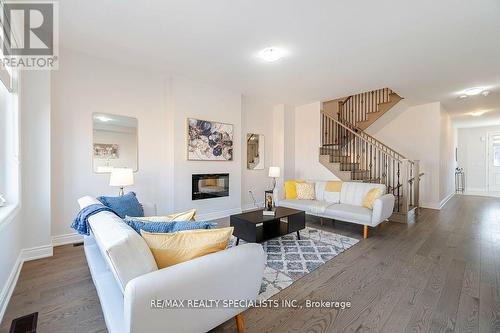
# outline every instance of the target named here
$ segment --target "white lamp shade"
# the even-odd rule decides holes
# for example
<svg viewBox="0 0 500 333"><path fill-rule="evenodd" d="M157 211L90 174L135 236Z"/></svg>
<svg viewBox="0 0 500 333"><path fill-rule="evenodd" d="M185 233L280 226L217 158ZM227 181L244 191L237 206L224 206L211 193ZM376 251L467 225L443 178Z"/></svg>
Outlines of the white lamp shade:
<svg viewBox="0 0 500 333"><path fill-rule="evenodd" d="M114 168L111 172L109 185L111 186L120 187L129 186L134 184L133 170L130 168Z"/></svg>
<svg viewBox="0 0 500 333"><path fill-rule="evenodd" d="M268 176L272 178L279 178L280 176L280 168L278 167L271 167L269 168L269 172Z"/></svg>

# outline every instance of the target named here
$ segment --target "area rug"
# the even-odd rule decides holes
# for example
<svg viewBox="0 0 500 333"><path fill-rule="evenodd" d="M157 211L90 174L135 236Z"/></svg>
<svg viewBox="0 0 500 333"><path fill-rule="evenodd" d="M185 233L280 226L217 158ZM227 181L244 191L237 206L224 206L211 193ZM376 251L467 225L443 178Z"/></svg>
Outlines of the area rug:
<svg viewBox="0 0 500 333"><path fill-rule="evenodd" d="M291 234L267 241L262 244L267 256L267 260L265 269L264 276L259 295L259 300L265 300L284 289L303 276L311 272L357 243L357 239L310 227L306 227L305 229L300 231L301 240L298 240L296 234ZM233 236L230 246L234 246L236 240ZM240 244L245 243L241 239Z"/></svg>

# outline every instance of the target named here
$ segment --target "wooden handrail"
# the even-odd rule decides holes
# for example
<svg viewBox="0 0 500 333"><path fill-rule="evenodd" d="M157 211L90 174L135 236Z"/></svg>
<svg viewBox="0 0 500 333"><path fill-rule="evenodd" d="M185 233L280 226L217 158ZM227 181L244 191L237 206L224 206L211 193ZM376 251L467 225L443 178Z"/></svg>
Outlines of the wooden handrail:
<svg viewBox="0 0 500 333"><path fill-rule="evenodd" d="M412 183L411 182L415 181L416 177L413 177L409 179L408 182ZM424 177L425 172L424 174L423 172L418 175L418 179L420 179L423 175Z"/></svg>
<svg viewBox="0 0 500 333"><path fill-rule="evenodd" d="M335 119L325 112L321 111L322 114L353 134L363 140L373 144L375 141L376 147L378 144L378 148L385 151L386 153L390 153L391 157L396 158L400 162L407 158L402 155L396 151L363 131L359 129L354 126L355 130L351 128L345 124ZM364 137L358 133L362 133L367 137ZM346 122L344 122L351 126L353 125ZM371 139L373 142L369 142Z"/></svg>
<svg viewBox="0 0 500 333"><path fill-rule="evenodd" d="M354 95L352 95L348 96L344 101L341 101L342 106L343 105L349 101Z"/></svg>
<svg viewBox="0 0 500 333"><path fill-rule="evenodd" d="M339 171L348 180L380 183L386 185L390 192L394 194L396 198L395 213L406 213L414 207L418 207L419 189L419 179L424 174L419 172L419 160L412 161L380 141L367 134L341 117L337 119L321 110L321 142L320 155L329 156L329 160L322 159L322 163L335 173ZM350 178L344 173L349 172Z"/></svg>
<svg viewBox="0 0 500 333"><path fill-rule="evenodd" d="M368 141L369 140L376 143L381 148L391 152L401 160L406 159L408 159L406 157L398 152L392 148L383 143L374 137L365 132L361 129L358 127L351 124L346 121L344 121L344 123L353 128L357 133L361 133L360 135L366 137Z"/></svg>
<svg viewBox="0 0 500 333"><path fill-rule="evenodd" d="M379 111L378 108L380 104L390 102L393 91L388 88L384 88L380 89L348 96L345 100L339 103L339 113L343 119L348 121L352 124L357 125L358 122L363 122L368 119L368 115Z"/></svg>

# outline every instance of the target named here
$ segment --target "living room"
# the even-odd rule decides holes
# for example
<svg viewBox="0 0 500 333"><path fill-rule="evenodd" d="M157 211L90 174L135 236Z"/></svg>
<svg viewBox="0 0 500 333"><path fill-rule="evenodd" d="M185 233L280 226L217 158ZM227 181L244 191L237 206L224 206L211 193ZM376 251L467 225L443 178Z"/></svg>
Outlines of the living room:
<svg viewBox="0 0 500 333"><path fill-rule="evenodd" d="M2 65L0 69L0 159L0 332L144 332L166 327L175 332L232 331L332 331L359 330L397 332L420 327L424 332L448 327L456 331L494 331L500 311L498 263L500 229L495 223L499 200L496 190L484 191L473 186L479 163L490 166L494 185L497 165L495 133L500 133L500 49L498 43L500 5L492 0L458 4L451 2L321 3L255 2L152 2L147 4L103 2L45 1L45 6L2 0ZM185 228L160 234L175 238L192 234L194 248L203 242L194 235L229 230L222 249L208 249L172 264L163 261L146 233L155 233L143 218L161 228ZM21 31L30 31L31 44L45 43L50 30L50 53L13 53L30 47ZM112 204L126 198L141 206L139 215ZM117 260L123 259L141 273L122 272ZM472 155L491 138L492 154ZM189 301L166 308L155 300ZM37 11L31 23L16 11ZM127 250L121 237L141 244ZM465 172L468 189L463 191L459 172ZM113 225L113 229L100 230L97 221ZM143 260L148 268L132 265ZM36 55L36 67L27 65Z"/></svg>

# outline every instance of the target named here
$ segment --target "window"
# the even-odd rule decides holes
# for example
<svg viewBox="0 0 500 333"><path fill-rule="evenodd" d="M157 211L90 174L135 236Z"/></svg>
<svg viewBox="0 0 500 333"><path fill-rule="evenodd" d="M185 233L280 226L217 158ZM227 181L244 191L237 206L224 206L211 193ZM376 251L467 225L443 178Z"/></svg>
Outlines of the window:
<svg viewBox="0 0 500 333"><path fill-rule="evenodd" d="M494 167L500 167L500 135L492 135L490 138L492 146L493 164Z"/></svg>
<svg viewBox="0 0 500 333"><path fill-rule="evenodd" d="M493 165L496 167L500 167L500 144L494 144L493 149L493 157L494 155Z"/></svg>
<svg viewBox="0 0 500 333"><path fill-rule="evenodd" d="M18 71L8 67L4 67L2 62L0 61L0 193L6 202L0 209L0 225L9 218L19 205L20 181L19 150L19 123L18 104L17 79ZM5 38L6 35L4 26L5 22L0 21L1 36ZM0 0L0 12L3 12L3 0ZM2 59L3 55L0 49L0 59Z"/></svg>
<svg viewBox="0 0 500 333"><path fill-rule="evenodd" d="M6 163L7 159L6 152L7 145L6 140L6 132L7 128L6 124L7 118L6 111L7 113L7 106L8 92L4 85L0 83L0 195L5 195L6 184L6 177L7 179L6 170Z"/></svg>

